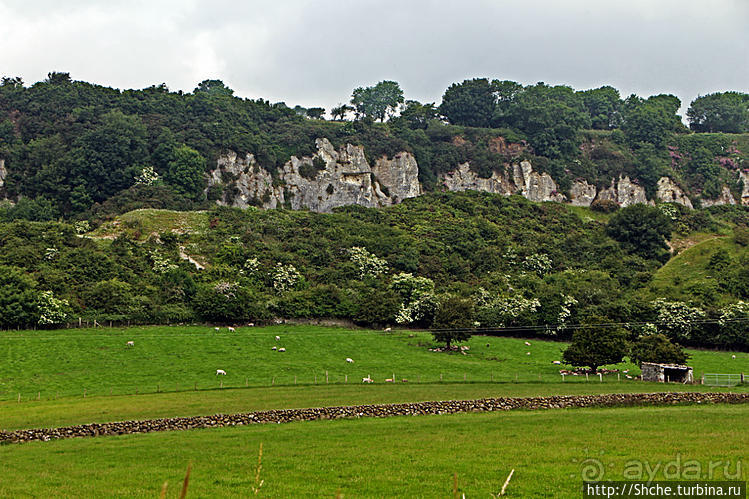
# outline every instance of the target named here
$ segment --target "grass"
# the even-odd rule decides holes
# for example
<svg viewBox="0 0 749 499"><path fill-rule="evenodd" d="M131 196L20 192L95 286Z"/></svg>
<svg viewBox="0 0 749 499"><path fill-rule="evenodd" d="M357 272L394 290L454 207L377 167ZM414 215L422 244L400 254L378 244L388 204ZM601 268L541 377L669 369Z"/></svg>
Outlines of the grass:
<svg viewBox="0 0 749 499"><path fill-rule="evenodd" d="M708 237L704 234L695 234L693 241L700 241L685 249L671 259L662 267L655 274L649 288L650 293L654 296L663 297L667 299L676 300L688 299L697 290L701 290L702 294L709 292L714 293L717 299L724 298L718 289L718 283L708 265L711 256L721 249L727 250L732 258L740 258L744 255L749 254L749 248L743 247L735 243L731 237ZM690 244L681 242L682 246Z"/></svg>
<svg viewBox="0 0 749 499"><path fill-rule="evenodd" d="M208 214L203 211L177 211L158 209L138 209L119 216L117 220L105 223L90 234L92 237L107 238L115 237L123 233L136 240L144 240L154 233L172 232L179 233L202 233L208 228Z"/></svg>
<svg viewBox="0 0 749 499"><path fill-rule="evenodd" d="M238 328L236 333L216 332L205 326L177 327L154 326L129 328L7 332L0 335L0 400L27 400L37 398L49 399L67 396L113 395L215 388L305 384L323 384L330 383L357 383L370 374L378 384L395 375L396 380L407 379L412 383L467 382L560 382L559 367L551 362L560 359L564 343L534 340L527 347L522 338L474 337L467 343L470 347L468 355L430 352L431 335L423 332L385 332L324 327L283 325L263 328ZM730 352L693 351L692 364L698 377L701 372L749 372L749 353L737 353L733 360ZM617 366L637 373L637 367L624 363ZM272 346L285 347L287 352L272 351ZM216 369L226 370L227 376L216 376ZM580 381L580 377L567 376L567 382ZM125 345L130 339L136 343L131 349ZM346 357L354 358L355 363L346 363Z"/></svg>
<svg viewBox="0 0 749 499"><path fill-rule="evenodd" d="M595 221L603 223L607 223L614 213L605 213L593 210L589 207L566 205L564 206L571 212L577 215L582 220L586 222Z"/></svg>
<svg viewBox="0 0 749 499"><path fill-rule="evenodd" d="M259 444L263 444L261 497L319 497L340 494L345 497L450 497L453 486L453 472L458 474L458 493L477 498L498 493L510 469L516 470L507 490L508 497L579 497L584 470L604 471L603 479L641 478L665 479L664 470L685 479L698 468L702 478L732 478L749 448L749 420L745 406L704 406L527 411L309 422L30 443L0 447L0 496L14 497L28 495L63 497L98 496L157 497L165 480L173 498L180 488L188 463L192 463L189 490L190 497L250 496L255 485ZM658 469L652 478L646 470Z"/></svg>
<svg viewBox="0 0 749 499"><path fill-rule="evenodd" d="M747 388L730 389L692 385L608 381L603 383L592 381L588 383L552 382L518 383L478 383L338 385L257 387L232 389L81 398L68 398L18 403L14 401L0 402L0 428L7 431L25 428L55 427L79 424L168 417L180 417L227 413L251 412L261 410L389 403L401 403L440 400L473 399L493 397L526 397L535 396L670 391L742 391Z"/></svg>

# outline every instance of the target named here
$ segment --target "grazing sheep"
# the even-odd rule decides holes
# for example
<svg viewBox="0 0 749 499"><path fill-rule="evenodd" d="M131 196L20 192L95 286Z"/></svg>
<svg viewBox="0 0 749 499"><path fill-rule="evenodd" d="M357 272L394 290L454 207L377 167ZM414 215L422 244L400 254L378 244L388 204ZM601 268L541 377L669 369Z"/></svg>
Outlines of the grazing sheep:
<svg viewBox="0 0 749 499"><path fill-rule="evenodd" d="M278 352L284 352L287 350L283 347L281 348L280 349L279 347Z"/></svg>
<svg viewBox="0 0 749 499"><path fill-rule="evenodd" d="M362 379L362 383L373 383L373 381L370 376L363 378Z"/></svg>
<svg viewBox="0 0 749 499"><path fill-rule="evenodd" d="M632 376L631 376L627 374L628 375L625 375L627 379L632 379Z"/></svg>
<svg viewBox="0 0 749 499"><path fill-rule="evenodd" d="M383 330L386 332L390 332L392 329L389 327L388 327Z"/></svg>
<svg viewBox="0 0 749 499"><path fill-rule="evenodd" d="M347 363L354 363L354 360L350 358L347 358L345 359Z"/></svg>
<svg viewBox="0 0 749 499"><path fill-rule="evenodd" d="M235 328L233 327L229 327L227 328L229 332L235 332Z"/></svg>
<svg viewBox="0 0 749 499"><path fill-rule="evenodd" d="M254 327L254 323L248 323L247 326L250 327Z"/></svg>
<svg viewBox="0 0 749 499"><path fill-rule="evenodd" d="M736 359L736 355L734 355L736 354L732 355L732 359Z"/></svg>
<svg viewBox="0 0 749 499"><path fill-rule="evenodd" d="M218 327L214 327L214 330L217 332L221 331L220 330L220 328Z"/></svg>
<svg viewBox="0 0 749 499"><path fill-rule="evenodd" d="M527 346L531 346L531 343L527 341L526 341L523 343Z"/></svg>
<svg viewBox="0 0 749 499"><path fill-rule="evenodd" d="M226 375L226 373L225 371L221 369L217 369L216 371L216 375Z"/></svg>
<svg viewBox="0 0 749 499"><path fill-rule="evenodd" d="M389 382L392 383L395 381L391 378L387 379L385 379L385 382Z"/></svg>
<svg viewBox="0 0 749 499"><path fill-rule="evenodd" d="M128 341L126 344L127 347L134 347L134 341Z"/></svg>
<svg viewBox="0 0 749 499"><path fill-rule="evenodd" d="M531 352L526 352L526 355L531 355Z"/></svg>
<svg viewBox="0 0 749 499"><path fill-rule="evenodd" d="M552 363L557 365L561 364L561 362L556 360L554 361L552 361Z"/></svg>
<svg viewBox="0 0 749 499"><path fill-rule="evenodd" d="M280 336L276 335L275 338L276 341L279 341L280 340Z"/></svg>
<svg viewBox="0 0 749 499"><path fill-rule="evenodd" d="M278 347L274 346L273 345L272 350L276 351L274 350L277 350L277 348Z"/></svg>

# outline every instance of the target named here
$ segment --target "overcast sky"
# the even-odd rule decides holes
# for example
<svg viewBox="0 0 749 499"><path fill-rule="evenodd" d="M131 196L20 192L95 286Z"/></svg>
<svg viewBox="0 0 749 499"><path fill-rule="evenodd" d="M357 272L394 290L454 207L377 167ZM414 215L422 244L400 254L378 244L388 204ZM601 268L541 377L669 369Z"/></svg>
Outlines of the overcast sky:
<svg viewBox="0 0 749 499"><path fill-rule="evenodd" d="M349 100L352 89L386 79L399 81L407 99L438 103L449 84L475 77L507 79L530 85L539 81L585 89L609 84L619 89L623 96L673 93L682 99L683 109L699 94L728 90L749 91L749 0L399 0L255 0L101 1L75 0L0 0L0 76L21 76L27 85L44 79L49 71L69 71L72 78L119 88L141 88L164 82L173 90L192 91L198 82L210 78L222 79L238 96L327 108Z"/></svg>

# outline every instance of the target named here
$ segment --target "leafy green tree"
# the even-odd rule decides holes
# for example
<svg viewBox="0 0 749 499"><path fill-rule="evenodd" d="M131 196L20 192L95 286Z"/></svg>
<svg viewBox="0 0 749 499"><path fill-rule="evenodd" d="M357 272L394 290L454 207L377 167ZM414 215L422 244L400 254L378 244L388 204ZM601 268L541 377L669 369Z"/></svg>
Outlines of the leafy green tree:
<svg viewBox="0 0 749 499"><path fill-rule="evenodd" d="M202 80L194 90L194 93L200 93L198 92L206 93L214 95L232 96L234 92L231 88L227 87L221 80L213 79Z"/></svg>
<svg viewBox="0 0 749 499"><path fill-rule="evenodd" d="M346 115L350 112L354 112L355 108L346 104L339 104L339 105L332 108L331 113L333 120L339 120L341 121L345 119Z"/></svg>
<svg viewBox="0 0 749 499"><path fill-rule="evenodd" d="M732 91L720 93L714 93L697 97L691 104L687 112L687 116L691 129L697 132L709 132L742 133L749 131L749 94Z"/></svg>
<svg viewBox="0 0 749 499"><path fill-rule="evenodd" d="M571 343L563 353L563 361L574 366L589 367L594 373L601 365L613 364L621 362L627 353L626 332L621 328L608 323L612 322L607 318L593 316L586 319L582 327L574 332Z"/></svg>
<svg viewBox="0 0 749 499"><path fill-rule="evenodd" d="M670 236L672 228L672 220L659 209L642 204L636 204L622 209L613 215L607 225L607 234L620 243L625 250L647 259L656 259L664 263L669 258L667 240Z"/></svg>
<svg viewBox="0 0 749 499"><path fill-rule="evenodd" d="M473 327L474 311L474 305L472 301L455 296L449 296L440 303L432 325L433 330L432 333L435 341L445 343L448 349L456 342L467 341L471 336L469 329Z"/></svg>
<svg viewBox="0 0 749 499"><path fill-rule="evenodd" d="M398 118L394 122L403 123L409 128L413 130L420 129L427 129L429 122L437 118L438 112L433 103L422 104L414 100L406 100L405 107Z"/></svg>
<svg viewBox="0 0 749 499"><path fill-rule="evenodd" d="M36 324L39 317L36 288L36 282L20 268L0 265L0 327L12 327Z"/></svg>
<svg viewBox="0 0 749 499"><path fill-rule="evenodd" d="M199 152L185 145L182 145L173 151L172 159L169 163L169 168L164 178L167 183L174 186L177 191L194 200L199 200L202 196L206 181L205 175L206 161Z"/></svg>
<svg viewBox="0 0 749 499"><path fill-rule="evenodd" d="M355 107L356 113L361 116L370 117L384 122L387 117L392 116L398 105L404 102L403 92L398 83L394 81L389 81L385 80L371 87L360 87L355 89L352 94L351 104Z"/></svg>
<svg viewBox="0 0 749 499"><path fill-rule="evenodd" d="M306 116L311 119L323 119L324 113L325 113L325 109L321 107L311 107L306 110Z"/></svg>
<svg viewBox="0 0 749 499"><path fill-rule="evenodd" d="M631 362L640 366L643 362L658 363L684 364L690 356L677 344L673 344L664 334L655 334L642 336L632 345L629 355Z"/></svg>
<svg viewBox="0 0 749 499"><path fill-rule="evenodd" d="M569 86L548 86L541 82L535 85L527 87L519 93L509 107L508 114L508 124L526 134L536 154L553 158L570 157L576 154L581 141L580 130L590 127L590 119L581 99Z"/></svg>
<svg viewBox="0 0 749 499"><path fill-rule="evenodd" d="M476 127L489 127L495 111L496 103L495 89L487 78L477 78L469 80L465 80L461 83L454 83L446 90L442 98L442 102L439 107L439 112L448 119L451 124Z"/></svg>
<svg viewBox="0 0 749 499"><path fill-rule="evenodd" d="M625 100L623 107L623 120L622 128L630 145L635 145L642 142L652 144L658 147L664 147L668 138L675 132L683 131L685 129L677 113L680 106L680 100L674 95L660 95L652 96L645 100L633 94Z"/></svg>
<svg viewBox="0 0 749 499"><path fill-rule="evenodd" d="M593 89L577 92L582 96L583 102L590 116L592 128L605 130L618 128L621 125L622 119L621 113L622 101L618 90L610 86L603 86L597 89Z"/></svg>

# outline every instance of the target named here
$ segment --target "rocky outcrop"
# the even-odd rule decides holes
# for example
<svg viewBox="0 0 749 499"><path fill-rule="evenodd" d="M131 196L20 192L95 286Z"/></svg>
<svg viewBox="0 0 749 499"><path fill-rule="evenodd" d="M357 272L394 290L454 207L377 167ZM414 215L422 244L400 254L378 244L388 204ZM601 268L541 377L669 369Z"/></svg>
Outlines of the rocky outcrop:
<svg viewBox="0 0 749 499"><path fill-rule="evenodd" d="M701 203L702 207L707 207L721 205L735 205L736 201L727 186L723 186L721 193L717 198L713 199L701 199Z"/></svg>
<svg viewBox="0 0 749 499"><path fill-rule="evenodd" d="M4 182L7 175L7 172L5 168L5 161L4 159L0 159L0 188L1 190L4 186Z"/></svg>
<svg viewBox="0 0 749 499"><path fill-rule="evenodd" d="M330 212L335 207L352 204L373 207L387 206L421 193L418 177L418 166L415 159L410 153L402 152L391 158L379 158L373 167L369 165L362 147L348 144L337 151L327 139L317 139L317 153L311 157L292 157L283 166L276 178L258 165L251 154L240 159L235 153L227 154L218 160L216 169L210 173L208 183L209 190L214 186L222 186L225 192L219 203L245 208L250 205L272 208L284 206L294 209L307 209L319 212Z"/></svg>
<svg viewBox="0 0 749 499"><path fill-rule="evenodd" d="M511 166L511 175L500 173L495 170L489 178L480 178L476 172L470 170L470 163L463 163L455 170L446 174L442 177L442 184L447 190L454 191L476 190L506 195L515 194L521 195L532 201L555 201L562 202L566 201L566 197L557 191L557 186L551 176L546 173L540 173L533 171L531 163L527 160Z"/></svg>
<svg viewBox="0 0 749 499"><path fill-rule="evenodd" d="M657 184L657 191L656 196L659 201L677 203L688 207L693 208L691 201L681 188L671 179L668 177L661 177Z"/></svg>
<svg viewBox="0 0 749 499"><path fill-rule="evenodd" d="M400 416L439 415L472 412L486 412L516 410L543 410L594 407L643 406L714 403L726 403L730 404L749 403L749 393L658 392L654 393L638 393L515 398L505 397L470 400L435 401L408 403L346 406L298 409L273 410L226 415L220 414L209 416L181 417L134 421L88 424L55 428L27 429L8 432L0 431L0 443L19 443L81 437L89 437L222 427L269 423L277 424L290 422L373 417L378 418Z"/></svg>
<svg viewBox="0 0 749 499"><path fill-rule="evenodd" d="M595 185L590 185L584 180L578 180L573 182L570 191L570 204L577 206L589 206L595 200L597 192Z"/></svg>
<svg viewBox="0 0 749 499"><path fill-rule="evenodd" d="M738 181L743 183L743 187L741 197L741 205L749 205L749 170L744 170L739 172L739 177Z"/></svg>
<svg viewBox="0 0 749 499"><path fill-rule="evenodd" d="M645 204L655 204L652 200L648 200L646 194L645 189L627 176L620 176L616 183L613 179L610 187L600 191L596 197L596 199L616 201L620 206L624 207L640 203Z"/></svg>

